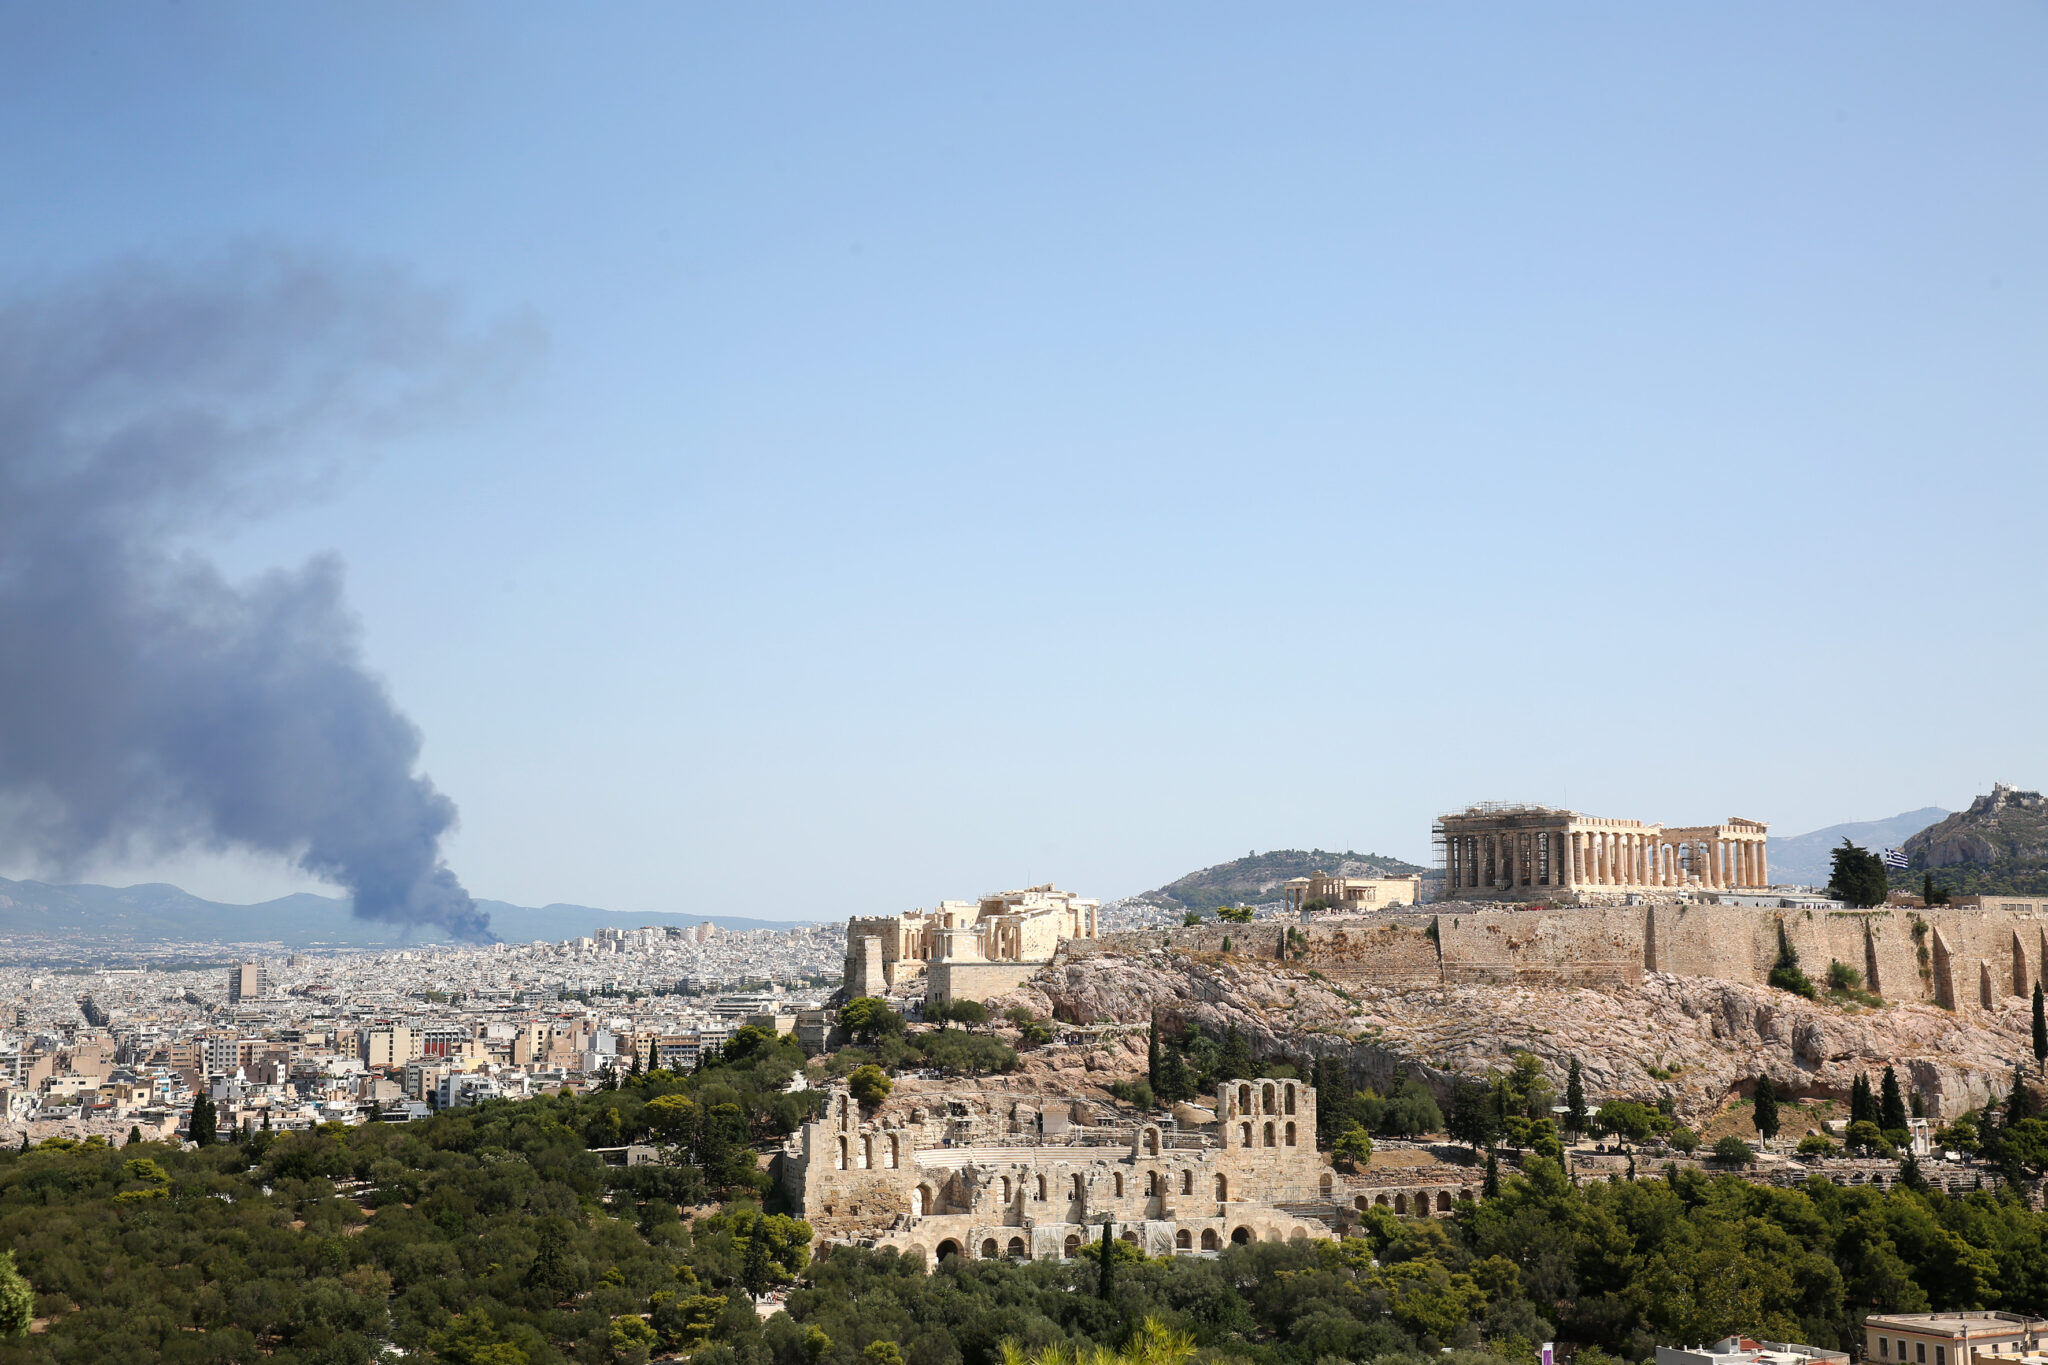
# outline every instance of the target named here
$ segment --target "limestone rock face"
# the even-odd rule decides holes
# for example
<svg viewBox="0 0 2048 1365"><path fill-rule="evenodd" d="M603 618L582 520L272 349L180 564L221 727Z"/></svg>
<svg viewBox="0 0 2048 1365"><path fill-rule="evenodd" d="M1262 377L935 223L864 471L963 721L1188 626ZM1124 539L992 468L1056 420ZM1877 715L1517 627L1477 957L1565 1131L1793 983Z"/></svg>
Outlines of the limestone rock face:
<svg viewBox="0 0 2048 1365"><path fill-rule="evenodd" d="M1966 811L1955 813L1908 839L1903 846L1908 855L1922 858L1924 866L1936 868L1957 866L1994 868L2023 879L2040 876L2048 862L2048 799L2041 794L1996 784L1991 794L1977 797Z"/></svg>
<svg viewBox="0 0 2048 1365"><path fill-rule="evenodd" d="M1563 988L1489 984L1431 988L1339 987L1275 962L1149 951L1058 958L1015 992L991 1003L995 1012L1022 1003L1041 1015L1077 1022L1142 1024L1154 1013L1219 1034L1235 1025L1259 1058L1341 1058L1358 1084L1386 1087L1398 1066L1435 1085L1505 1066L1512 1051L1527 1050L1543 1059L1560 1096L1571 1057L1579 1057L1590 1100L1672 1098L1681 1117L1695 1121L1713 1113L1761 1074L1769 1074L1783 1096L1846 1099L1855 1075L1896 1065L1908 1089L1922 1092L1931 1117L1947 1117L2004 1096L2016 1060L2031 1057L2030 1005L2017 997L1998 1009L1957 1014L1931 1005L1901 1004L1852 1012L1762 986L1648 972L1639 987Z"/></svg>

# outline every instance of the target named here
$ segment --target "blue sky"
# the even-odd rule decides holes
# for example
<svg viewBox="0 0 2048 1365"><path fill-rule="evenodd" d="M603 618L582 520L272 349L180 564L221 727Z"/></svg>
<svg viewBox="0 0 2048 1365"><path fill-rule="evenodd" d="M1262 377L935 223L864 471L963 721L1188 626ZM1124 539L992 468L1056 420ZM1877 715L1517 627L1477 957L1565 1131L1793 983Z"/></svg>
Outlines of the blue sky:
<svg viewBox="0 0 2048 1365"><path fill-rule="evenodd" d="M424 766L463 808L452 861L480 896L799 917L880 912L1037 880L1122 895L1255 848L1322 845L1426 858L1431 816L1478 799L1532 799L1677 824L1751 815L1785 834L2047 780L2042 532L2048 481L2048 11L2039 6L1161 6L605 7L175 5L94 10L0 5L0 277L19 290L139 252L178 260L256 243L397 266L473 316L539 338L516 373L438 423L382 447L328 495L193 547L244 574L338 550L374 664L427 735ZM248 898L300 884L286 869L228 858L94 869Z"/></svg>

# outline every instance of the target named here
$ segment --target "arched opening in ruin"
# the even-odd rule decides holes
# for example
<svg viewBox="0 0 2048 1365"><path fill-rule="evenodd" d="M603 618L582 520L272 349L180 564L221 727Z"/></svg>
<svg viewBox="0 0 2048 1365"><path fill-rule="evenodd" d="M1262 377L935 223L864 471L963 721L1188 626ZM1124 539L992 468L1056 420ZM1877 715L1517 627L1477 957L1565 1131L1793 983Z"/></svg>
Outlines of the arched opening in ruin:
<svg viewBox="0 0 2048 1365"><path fill-rule="evenodd" d="M1082 1175L1077 1173L1072 1175L1070 1198L1078 1200L1084 1196L1084 1184Z"/></svg>
<svg viewBox="0 0 2048 1365"><path fill-rule="evenodd" d="M1007 1251L1008 1257L1012 1259L1024 1259L1026 1252L1025 1240L1020 1237L1014 1237L1009 1240Z"/></svg>
<svg viewBox="0 0 2048 1365"><path fill-rule="evenodd" d="M1005 1206L1011 1202L1012 1194L1012 1185L1010 1177L1004 1176L999 1179L999 1199Z"/></svg>
<svg viewBox="0 0 2048 1365"><path fill-rule="evenodd" d="M1296 1114L1296 1087L1290 1082L1284 1088L1284 1112L1289 1115Z"/></svg>
<svg viewBox="0 0 2048 1365"><path fill-rule="evenodd" d="M911 1213L913 1217L920 1217L925 1215L930 1206L930 1197L926 1186L920 1185L913 1189L911 1197Z"/></svg>
<svg viewBox="0 0 2048 1365"><path fill-rule="evenodd" d="M1307 1228L1297 1224L1289 1233L1288 1240L1294 1243L1306 1242L1308 1238Z"/></svg>
<svg viewBox="0 0 2048 1365"><path fill-rule="evenodd" d="M1263 1135L1263 1145L1268 1148L1276 1147L1276 1127L1273 1122L1269 1121L1264 1124Z"/></svg>
<svg viewBox="0 0 2048 1365"><path fill-rule="evenodd" d="M1330 1197L1333 1191L1333 1174L1326 1172L1319 1177L1319 1188L1321 1196L1326 1199Z"/></svg>
<svg viewBox="0 0 2048 1365"><path fill-rule="evenodd" d="M1375 1206L1380 1207L1390 1207L1390 1202L1389 1198L1386 1194L1382 1193L1375 1197L1374 1202Z"/></svg>
<svg viewBox="0 0 2048 1365"><path fill-rule="evenodd" d="M1123 1173L1119 1172L1113 1175L1113 1190L1115 1197L1122 1198L1125 1193Z"/></svg>
<svg viewBox="0 0 2048 1365"><path fill-rule="evenodd" d="M1361 1195L1355 1198L1354 1203L1355 1209L1362 1212L1366 1210L1371 1206L1367 1196Z"/></svg>
<svg viewBox="0 0 2048 1365"><path fill-rule="evenodd" d="M1217 1232L1214 1228L1203 1229L1201 1236L1201 1249L1205 1251L1215 1251L1220 1249L1220 1240Z"/></svg>
<svg viewBox="0 0 2048 1365"><path fill-rule="evenodd" d="M938 1260L943 1261L950 1257L961 1255L961 1247L959 1243L951 1239L947 1239L940 1242L936 1250Z"/></svg>
<svg viewBox="0 0 2048 1365"><path fill-rule="evenodd" d="M1399 1216L1405 1216L1408 1211L1407 1199L1404 1193L1396 1193L1393 1197L1393 1210Z"/></svg>
<svg viewBox="0 0 2048 1365"><path fill-rule="evenodd" d="M1447 1191L1439 1191L1436 1196L1436 1207L1438 1212L1448 1214L1452 1209L1452 1195Z"/></svg>
<svg viewBox="0 0 2048 1365"><path fill-rule="evenodd" d="M1146 1155L1154 1157L1159 1156L1160 1146L1159 1130L1149 1127L1144 1130L1144 1150Z"/></svg>
<svg viewBox="0 0 2048 1365"><path fill-rule="evenodd" d="M1217 1174L1214 1181L1215 1189L1215 1197L1220 1203L1228 1200L1228 1177L1222 1174Z"/></svg>
<svg viewBox="0 0 2048 1365"><path fill-rule="evenodd" d="M1175 1235L1175 1250L1181 1252L1192 1251L1192 1233L1187 1229L1179 1229Z"/></svg>
<svg viewBox="0 0 2048 1365"><path fill-rule="evenodd" d="M861 1169L872 1169L874 1165L874 1140L871 1136L863 1136L860 1159Z"/></svg>
<svg viewBox="0 0 2048 1365"><path fill-rule="evenodd" d="M1262 1085L1261 1097L1262 1112L1270 1114L1275 1112L1275 1099L1274 1086L1269 1082Z"/></svg>
<svg viewBox="0 0 2048 1365"><path fill-rule="evenodd" d="M1119 1240L1134 1245L1139 1244L1139 1237L1135 1230L1127 1230L1120 1234Z"/></svg>
<svg viewBox="0 0 2048 1365"><path fill-rule="evenodd" d="M1238 1108L1240 1113L1249 1113L1252 1109L1252 1092L1249 1084L1241 1084L1239 1088Z"/></svg>
<svg viewBox="0 0 2048 1365"><path fill-rule="evenodd" d="M998 1259L998 1246L995 1240L991 1238L983 1242L980 1255L981 1259L988 1260Z"/></svg>
<svg viewBox="0 0 2048 1365"><path fill-rule="evenodd" d="M1241 1123L1240 1128L1240 1145L1247 1148L1253 1145L1252 1128L1251 1123Z"/></svg>
<svg viewBox="0 0 2048 1365"><path fill-rule="evenodd" d="M1194 1177L1192 1169L1183 1169L1181 1176L1181 1187L1180 1194L1185 1195L1192 1195L1194 1188Z"/></svg>
<svg viewBox="0 0 2048 1365"><path fill-rule="evenodd" d="M1076 1256L1080 1250L1081 1240L1077 1234L1070 1234L1065 1238L1064 1247L1064 1256L1070 1259Z"/></svg>
<svg viewBox="0 0 2048 1365"><path fill-rule="evenodd" d="M1287 1122L1284 1128L1284 1145L1291 1147L1296 1145L1297 1138L1296 1125L1292 1122Z"/></svg>
<svg viewBox="0 0 2048 1365"><path fill-rule="evenodd" d="M1159 1184L1159 1176L1157 1171L1146 1173L1146 1198L1157 1197L1161 1192Z"/></svg>
<svg viewBox="0 0 2048 1365"><path fill-rule="evenodd" d="M886 1164L888 1169L896 1169L899 1165L900 1152L899 1145L900 1139L892 1135L888 1140L886 1152Z"/></svg>
<svg viewBox="0 0 2048 1365"><path fill-rule="evenodd" d="M1256 1240L1252 1230L1245 1226L1240 1226L1231 1233L1231 1243L1238 1245L1248 1245Z"/></svg>
<svg viewBox="0 0 2048 1365"><path fill-rule="evenodd" d="M847 1125L849 1121L849 1108L850 1102L848 1098L842 1095L838 1101L838 1118L842 1126Z"/></svg>
<svg viewBox="0 0 2048 1365"><path fill-rule="evenodd" d="M836 1169L843 1171L848 1169L849 1161L849 1141L844 1135L837 1138L835 1165Z"/></svg>
<svg viewBox="0 0 2048 1365"><path fill-rule="evenodd" d="M1036 1177L1035 1198L1040 1201L1047 1200L1047 1183L1045 1175L1041 1174Z"/></svg>

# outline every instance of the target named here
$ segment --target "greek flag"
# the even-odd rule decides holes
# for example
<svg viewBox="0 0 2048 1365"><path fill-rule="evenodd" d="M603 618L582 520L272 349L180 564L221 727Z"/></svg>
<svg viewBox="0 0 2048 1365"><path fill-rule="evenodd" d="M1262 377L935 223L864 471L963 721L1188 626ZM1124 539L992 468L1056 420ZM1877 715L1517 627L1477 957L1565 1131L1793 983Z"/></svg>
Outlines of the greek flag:
<svg viewBox="0 0 2048 1365"><path fill-rule="evenodd" d="M1883 848L1880 855L1882 863L1889 868L1903 870L1909 866L1909 857L1902 849L1893 847Z"/></svg>

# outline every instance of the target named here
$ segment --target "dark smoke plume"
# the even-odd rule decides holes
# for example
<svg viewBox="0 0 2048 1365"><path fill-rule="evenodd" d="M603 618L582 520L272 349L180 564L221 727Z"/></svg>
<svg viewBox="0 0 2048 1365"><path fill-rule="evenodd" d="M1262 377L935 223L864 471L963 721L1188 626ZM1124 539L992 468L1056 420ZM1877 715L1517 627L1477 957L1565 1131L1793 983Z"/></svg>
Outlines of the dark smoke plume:
<svg viewBox="0 0 2048 1365"><path fill-rule="evenodd" d="M490 346L464 338L448 305L388 272L249 253L199 269L136 265L0 304L0 852L68 868L94 855L240 849L282 856L353 894L355 914L487 940L489 922L441 859L440 842L457 820L454 804L414 770L422 737L364 665L338 559L323 557L237 584L189 548L184 538L252 517L332 475L346 450L400 430L451 393Z"/></svg>

